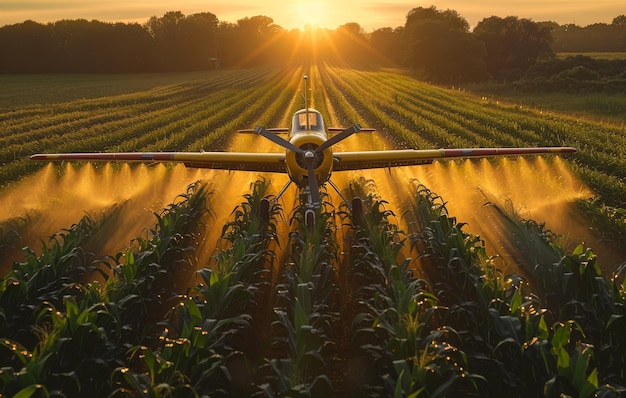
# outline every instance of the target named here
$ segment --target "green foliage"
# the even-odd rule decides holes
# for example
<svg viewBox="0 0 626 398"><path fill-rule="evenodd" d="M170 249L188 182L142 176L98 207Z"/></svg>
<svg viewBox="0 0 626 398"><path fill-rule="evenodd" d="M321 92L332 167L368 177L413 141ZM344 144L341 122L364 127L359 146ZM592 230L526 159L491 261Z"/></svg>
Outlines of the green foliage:
<svg viewBox="0 0 626 398"><path fill-rule="evenodd" d="M603 204L600 198L596 197L591 199L578 201L577 205L590 220L596 233L604 239L616 243L623 242L626 238L626 209L617 207L610 206Z"/></svg>
<svg viewBox="0 0 626 398"><path fill-rule="evenodd" d="M437 10L433 5L429 8L418 7L409 11L404 29L404 37L406 58L406 63L413 68L422 72L427 80L448 84L485 80L487 76L487 68L484 60L486 56L485 46L473 35L469 33L469 25L466 20L453 10Z"/></svg>
<svg viewBox="0 0 626 398"><path fill-rule="evenodd" d="M622 59L602 59L581 55L577 55L564 58L551 59L535 64L528 70L520 81L516 82L515 86L525 91L531 91L555 92L559 91L584 94L598 92L606 94L623 94L626 89L626 85L623 73L626 62Z"/></svg>
<svg viewBox="0 0 626 398"><path fill-rule="evenodd" d="M520 394L555 396L562 394L589 396L596 393L615 394L623 388L613 369L606 368L607 364L623 368L613 356L622 346L606 330L605 321L609 324L621 318L622 311L616 307L607 284L601 276L596 258L591 251L579 246L569 255L564 255L554 239L548 247L545 231L534 223L519 223L528 227L527 241L545 242L540 251L551 248L560 260L553 264L538 264L535 268L544 290L548 308L542 308L542 299L532 293L527 282L515 275L503 277L481 254L482 250L476 239L464 233L447 217L439 199L422 186L417 185L418 200L413 205L414 212L430 222L420 221L421 231L412 240L416 246L427 248L428 263L437 267L437 272L428 275L436 290L440 303L447 303L443 324L456 330L467 358L467 366L476 374L490 380L489 384L476 384L490 395L498 391L505 391L512 396ZM605 347L608 340L614 344L611 353L594 354L594 347ZM543 254L532 258L538 261L549 258ZM550 318L559 320L548 328ZM604 379L609 383L600 389ZM439 275L445 276L438 285ZM455 268L450 269L450 264L457 264ZM619 292L620 287L614 287L614 291Z"/></svg>
<svg viewBox="0 0 626 398"><path fill-rule="evenodd" d="M253 192L245 196L246 200L233 211L233 219L224 227L222 239L231 245L216 256L214 268L201 268L197 273L201 281L188 292L170 312L166 328L159 338L156 350L138 346L132 348L148 372L135 372L127 368L117 369L117 377L123 380L123 387L115 392L120 394L128 389L142 395L145 390L154 396L197 396L202 393L214 396L228 396L234 393L244 396L252 392L247 385L236 385L235 380L252 377L246 363L254 358L244 358L239 349L252 354L251 346L264 344L262 339L248 337L254 329L263 325L258 309L259 303L264 300L261 294L267 294L267 270L265 266L272 256L268 248L275 236L276 217L280 208L275 202L270 208L270 219L265 221L259 214L261 199L265 196L268 184L263 180L251 184Z"/></svg>
<svg viewBox="0 0 626 398"><path fill-rule="evenodd" d="M551 33L549 28L537 22L513 16L509 16L505 18L491 16L480 21L475 27L473 32L479 40L485 44L487 56L486 61L489 72L498 79L510 80L515 78L523 71L541 59L553 56L552 50L550 49Z"/></svg>
<svg viewBox="0 0 626 398"><path fill-rule="evenodd" d="M329 373L331 364L330 349L334 345L331 332L333 324L340 318L336 310L336 297L335 270L333 265L336 261L336 245L331 227L335 216L328 202L316 212L315 225L307 226L305 220L305 205L301 204L295 211L292 221L301 227L291 233L289 245L293 262L284 269L276 286L277 302L274 308L274 317L273 326L276 330L276 334L272 340L274 351L286 353L278 357L268 359L265 365L265 383L259 386L267 396L321 396L329 394L333 388Z"/></svg>
<svg viewBox="0 0 626 398"><path fill-rule="evenodd" d="M223 230L224 248L213 258L211 267L198 270L199 283L174 301L163 302L174 285L167 275L173 269L182 270L192 262L199 223L206 211L206 187L194 185L156 217L156 225L135 242L133 249L105 262L104 283L82 284L79 280L94 266L86 265L79 249L94 232L95 224L87 219L52 240L53 244L5 277L1 297L16 304L35 296L26 287L30 286L44 296L25 307L31 311L22 327L30 331L30 339L4 338L0 347L5 365L0 369L0 392L16 396L68 396L86 394L96 396L297 396L349 391L352 395L423 396L478 395L537 396L616 396L624 391L626 347L623 337L626 278L620 268L609 282L603 278L595 254L581 245L567 255L558 245L559 240L539 224L516 219L508 207L498 209L533 252L553 251L553 256L530 254L542 292L535 295L529 282L516 275L503 275L487 255L481 239L464 231L464 225L448 215L443 199L415 181L405 217L409 220L409 235L398 229L394 215L377 195L374 181L360 180L350 183L350 196L362 198L363 213L341 212L349 245L350 272L336 270L339 259L334 208L326 202L313 228L303 227L303 209L295 211L288 245L292 262L280 272L275 288L271 275L280 206L270 199L269 220L259 212L268 187L267 181L256 181ZM417 261L401 257L409 243L426 278L415 278ZM3 317L14 324L21 318L2 304ZM53 269L66 284L55 284L42 270ZM338 341L346 321L349 325L349 343ZM173 306L167 315L155 309L163 304ZM158 326L145 323L152 318L162 323ZM351 372L352 365L362 370L358 376Z"/></svg>
<svg viewBox="0 0 626 398"><path fill-rule="evenodd" d="M0 372L2 394L34 394L41 391L50 396L72 396L83 395L106 396L112 388L110 377L115 366L123 366L128 360L124 354L132 342L141 340L142 316L142 303L150 302L157 277L163 274L163 268L180 264L180 254L186 252L195 224L205 208L205 187L190 187L189 191L157 217L158 222L150 239L142 240L144 250L136 253L128 250L125 264L118 264L111 275L102 274L107 280L105 285L94 283L84 285L79 282L87 271L94 271L90 262L86 266L80 248L90 237L94 229L94 222L86 217L67 231L54 237L52 246L44 248L40 257L29 251L28 261L13 270L2 282L2 313L9 325L22 332L11 335L3 330L3 366ZM154 264L155 259L171 263Z"/></svg>
<svg viewBox="0 0 626 398"><path fill-rule="evenodd" d="M0 335L12 339L19 336L26 345L33 349L32 330L37 314L41 306L61 304L63 296L80 294L80 287L78 283L84 276L95 270L81 247L85 244L98 226L96 222L89 216L85 216L79 222L68 229L52 236L48 245L42 245L42 253L38 255L28 247L24 248L26 260L21 263L15 263L11 271L5 275L0 283L0 313L4 321L0 325Z"/></svg>

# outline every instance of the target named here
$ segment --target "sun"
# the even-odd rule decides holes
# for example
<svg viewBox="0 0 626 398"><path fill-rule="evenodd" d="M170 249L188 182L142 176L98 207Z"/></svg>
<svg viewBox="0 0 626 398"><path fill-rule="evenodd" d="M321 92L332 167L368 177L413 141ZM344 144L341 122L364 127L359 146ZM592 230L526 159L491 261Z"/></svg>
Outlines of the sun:
<svg viewBox="0 0 626 398"><path fill-rule="evenodd" d="M310 1L306 0L299 0L293 3L293 14L297 21L292 21L293 25L296 25L302 28L308 25L322 27L328 24L328 20L329 13L327 1L315 0Z"/></svg>

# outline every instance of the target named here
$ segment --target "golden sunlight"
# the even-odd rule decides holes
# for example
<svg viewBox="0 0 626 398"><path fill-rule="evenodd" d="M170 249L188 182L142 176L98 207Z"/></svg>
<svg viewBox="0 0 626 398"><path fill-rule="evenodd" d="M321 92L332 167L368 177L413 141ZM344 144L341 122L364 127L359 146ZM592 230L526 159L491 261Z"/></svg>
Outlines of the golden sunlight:
<svg viewBox="0 0 626 398"><path fill-rule="evenodd" d="M329 10L327 1L321 0L298 0L292 4L292 14L297 21L293 21L295 25L302 29L308 25L313 27L317 26L320 27L324 27L327 25L329 16Z"/></svg>

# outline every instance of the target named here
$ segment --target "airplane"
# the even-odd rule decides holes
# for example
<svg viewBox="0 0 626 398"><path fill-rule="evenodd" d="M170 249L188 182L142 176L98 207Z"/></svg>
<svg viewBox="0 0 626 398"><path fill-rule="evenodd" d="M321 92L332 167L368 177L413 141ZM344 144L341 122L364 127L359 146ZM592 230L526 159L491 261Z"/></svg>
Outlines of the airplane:
<svg viewBox="0 0 626 398"><path fill-rule="evenodd" d="M320 112L308 106L306 93L308 77L304 75L304 107L293 114L291 128L262 128L238 130L242 133L256 133L284 148L285 152L265 153L243 152L147 152L31 154L30 159L38 161L92 161L151 162L182 162L186 167L274 173L287 173L289 180L273 200L278 200L292 183L300 189L306 199L305 208L305 222L308 227L314 225L316 211L321 207L320 187L327 183L348 203L331 179L332 172L430 164L436 159L468 158L537 154L564 154L577 152L573 147L482 148L438 149L412 149L342 152L333 152L333 146L358 132L372 132L374 129L363 129L357 124L347 128L326 128ZM266 199L262 204L262 215L269 211L269 203ZM352 201L352 207L362 209L358 198ZM281 138L280 133L289 133L289 139Z"/></svg>

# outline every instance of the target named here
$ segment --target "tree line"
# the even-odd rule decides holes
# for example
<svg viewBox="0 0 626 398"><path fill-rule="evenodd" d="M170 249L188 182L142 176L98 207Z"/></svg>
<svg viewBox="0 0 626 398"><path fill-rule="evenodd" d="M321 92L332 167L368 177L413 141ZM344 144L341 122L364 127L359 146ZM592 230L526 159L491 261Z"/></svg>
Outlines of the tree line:
<svg viewBox="0 0 626 398"><path fill-rule="evenodd" d="M285 61L297 56L302 62L314 55L332 56L355 60L387 60L409 67L426 79L439 83L478 81L494 78L501 80L516 79L538 62L553 59L555 51L626 51L626 16L614 18L613 24L596 24L583 28L570 25L561 26L552 22L537 22L512 16L484 18L471 32L468 22L454 10L440 10L433 6L428 8L418 7L408 12L404 26L393 28L385 27L366 34L358 23L350 22L333 31L310 28L287 31L265 16L246 17L234 23L220 21L217 16L209 12L186 15L179 11L166 12L162 17L153 16L145 24L107 23L94 20L66 20L45 24L29 21L0 28L0 73L128 73L202 70L225 66Z"/></svg>
<svg viewBox="0 0 626 398"><path fill-rule="evenodd" d="M411 67L426 79L439 83L455 83L485 80L491 78L501 81L515 81L524 78L531 67L548 62L556 69L566 67L589 66L589 62L579 58L562 63L555 58L555 53L564 51L579 52L626 51L626 17L622 15L614 19L612 24L595 24L585 28L574 27L567 25L563 27L553 22L535 22L529 19L512 16L502 18L494 16L482 19L471 32L468 22L454 10L439 10L434 7L427 8L417 7L408 12L405 25L394 29L388 28L378 29L371 34L370 44L374 49L401 64ZM624 71L625 63L615 60L609 67L597 68L603 71Z"/></svg>
<svg viewBox="0 0 626 398"><path fill-rule="evenodd" d="M621 15L613 19L612 24L600 23L592 24L585 27L581 27L574 24L559 25L553 22L544 23L552 30L553 42L553 50L559 52L626 52L626 15Z"/></svg>
<svg viewBox="0 0 626 398"><path fill-rule="evenodd" d="M166 12L162 17L151 17L145 24L107 23L94 20L66 20L45 24L29 21L0 28L0 72L7 73L123 73L202 70L215 67L219 64L231 65L254 53L255 48L259 48L272 41L281 30L269 17L261 16L241 19L235 24L219 21L215 15L208 12L186 15L179 11ZM278 46L274 43L250 58L251 61L269 60Z"/></svg>

